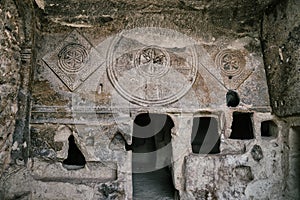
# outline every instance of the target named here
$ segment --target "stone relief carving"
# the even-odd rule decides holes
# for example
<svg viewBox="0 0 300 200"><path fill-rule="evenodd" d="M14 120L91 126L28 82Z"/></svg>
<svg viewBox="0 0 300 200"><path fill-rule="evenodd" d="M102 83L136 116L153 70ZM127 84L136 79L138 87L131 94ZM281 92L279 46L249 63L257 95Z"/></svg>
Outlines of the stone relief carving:
<svg viewBox="0 0 300 200"><path fill-rule="evenodd" d="M78 72L81 71L88 59L88 54L87 49L83 46L79 44L73 43L69 43L71 44L67 44L63 49L62 48L58 55L58 64L61 69L66 73L68 73L73 74Z"/></svg>
<svg viewBox="0 0 300 200"><path fill-rule="evenodd" d="M98 57L96 50L92 46L85 38L76 31L73 31L60 43L56 49L51 52L47 54L42 58L44 61L50 68L62 81L72 92L80 85L99 67L99 63L97 63Z"/></svg>
<svg viewBox="0 0 300 200"><path fill-rule="evenodd" d="M167 73L170 68L170 58L168 52L163 49L156 47L149 47L142 49L137 53L136 52L135 62L135 66L140 74L146 77L159 77L163 76Z"/></svg>
<svg viewBox="0 0 300 200"><path fill-rule="evenodd" d="M236 89L250 76L252 72L250 70L246 69L246 61L245 56L242 52L237 50L226 49L221 51L216 55L216 56L215 60L216 64L220 70L221 75L223 79L225 86L229 89Z"/></svg>
<svg viewBox="0 0 300 200"><path fill-rule="evenodd" d="M163 105L171 103L181 98L192 86L196 78L197 70L197 59L194 42L186 36L177 32L166 29L156 28L145 28L143 29L134 29L120 33L113 40L108 53L107 65L108 75L113 85L120 95L131 102L141 105ZM134 37L137 35L145 35L149 36L141 37ZM174 40L179 42L174 44Z"/></svg>
<svg viewBox="0 0 300 200"><path fill-rule="evenodd" d="M216 58L216 61L217 63L220 67L222 74L228 76L229 78L235 76L237 76L244 70L245 66L245 62L246 62L243 56L239 51L237 51L227 50L220 51Z"/></svg>

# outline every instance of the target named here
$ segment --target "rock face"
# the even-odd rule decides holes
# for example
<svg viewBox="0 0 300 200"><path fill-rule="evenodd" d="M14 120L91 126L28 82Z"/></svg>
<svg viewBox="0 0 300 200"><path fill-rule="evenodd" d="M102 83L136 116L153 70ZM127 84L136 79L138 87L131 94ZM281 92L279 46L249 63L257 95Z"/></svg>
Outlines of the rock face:
<svg viewBox="0 0 300 200"><path fill-rule="evenodd" d="M271 98L271 102L274 112L279 116L287 116L299 114L300 108L299 98L300 92L300 40L299 36L300 26L299 12L300 4L297 0L291 0L282 2L276 6L271 8L266 13L263 20L262 32L263 46L263 50L266 70L269 83L269 87Z"/></svg>
<svg viewBox="0 0 300 200"><path fill-rule="evenodd" d="M10 154L13 162L3 173L0 180L0 199L143 199L143 193L133 194L135 190L150 191L148 184L134 188L138 177L141 181L150 179L152 185L166 183L173 186L174 199L297 199L300 195L297 185L299 154L299 91L298 53L299 47L299 2L290 0L282 3L274 0L251 1L189 1L104 1L93 0L85 1L31 0L12 2L6 0L1 3L0 15L3 22L1 44L1 119L0 161L4 168L9 162ZM158 169L168 173L168 180L160 180L160 175L150 176ZM170 199L170 190L167 196L156 197Z"/></svg>
<svg viewBox="0 0 300 200"><path fill-rule="evenodd" d="M0 25L1 23L0 32L0 43L1 41L0 50L0 92L1 96L0 113L0 169L0 176L2 174L3 170L10 162L10 153L12 148L17 148L19 144L13 144L13 134L15 129L17 112L18 112L18 107L17 103L18 99L18 93L20 82L20 77L19 72L21 65L20 59L21 51L21 32L20 19L18 16L18 11L16 7L12 1L2 1L0 4Z"/></svg>

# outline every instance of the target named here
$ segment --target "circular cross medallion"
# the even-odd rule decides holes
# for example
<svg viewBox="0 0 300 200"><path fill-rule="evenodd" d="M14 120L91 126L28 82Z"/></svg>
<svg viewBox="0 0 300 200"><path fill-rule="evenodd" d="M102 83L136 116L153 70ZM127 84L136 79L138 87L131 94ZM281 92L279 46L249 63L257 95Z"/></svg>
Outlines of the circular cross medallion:
<svg viewBox="0 0 300 200"><path fill-rule="evenodd" d="M244 57L243 56L240 51L232 50L227 49L229 50L224 50L219 53L216 57L216 64L220 67L222 74L227 75L225 76L231 77L239 75L244 69L245 65L246 62Z"/></svg>
<svg viewBox="0 0 300 200"><path fill-rule="evenodd" d="M88 54L85 47L79 44L74 44L76 43L72 44L69 44L62 48L58 55L59 59L58 58L58 63L61 69L66 72L69 73L76 73L80 71L84 66L84 64L88 59Z"/></svg>
<svg viewBox="0 0 300 200"><path fill-rule="evenodd" d="M129 101L143 106L156 105L164 105L172 103L184 96L191 88L196 78L197 70L197 56L195 48L196 42L184 35L173 30L150 27L148 28L138 28L121 32L112 41L107 56L107 70L110 81L118 93L123 97Z"/></svg>
<svg viewBox="0 0 300 200"><path fill-rule="evenodd" d="M147 77L160 77L164 75L168 72L170 59L168 53L164 50L158 47L146 47L148 48L144 48L137 53L135 57L135 66L141 75L143 75Z"/></svg>

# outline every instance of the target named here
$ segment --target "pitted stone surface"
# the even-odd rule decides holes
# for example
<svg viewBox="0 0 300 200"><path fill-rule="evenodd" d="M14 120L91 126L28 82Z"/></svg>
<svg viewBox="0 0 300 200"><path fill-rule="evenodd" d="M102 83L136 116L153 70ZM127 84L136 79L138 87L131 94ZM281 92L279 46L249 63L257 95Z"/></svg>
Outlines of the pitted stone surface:
<svg viewBox="0 0 300 200"><path fill-rule="evenodd" d="M299 12L300 8L300 2L296 0L290 0L282 2L276 6L271 7L265 15L262 29L263 49L264 59L266 72L267 74L271 99L271 103L273 110L276 115L283 116L299 115L300 113L300 67L300 40L299 36L300 26Z"/></svg>
<svg viewBox="0 0 300 200"><path fill-rule="evenodd" d="M0 176L5 168L6 168L11 161L11 152L13 145L13 134L17 126L16 121L18 109L18 92L21 78L19 73L21 64L20 60L21 54L21 43L24 38L21 38L20 35L22 31L19 23L20 17L19 19L18 11L14 2L12 1L0 1L0 43L1 41L0 48ZM22 145L17 142L14 145L14 150L20 149Z"/></svg>

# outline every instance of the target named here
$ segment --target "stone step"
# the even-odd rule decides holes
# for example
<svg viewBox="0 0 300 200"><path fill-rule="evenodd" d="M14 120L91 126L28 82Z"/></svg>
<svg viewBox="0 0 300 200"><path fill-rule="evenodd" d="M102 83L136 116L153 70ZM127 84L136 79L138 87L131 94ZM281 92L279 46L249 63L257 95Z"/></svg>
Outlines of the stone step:
<svg viewBox="0 0 300 200"><path fill-rule="evenodd" d="M154 171L146 173L143 173L133 174L133 199L136 200L144 200L148 199L157 200L174 200L175 190L172 181L171 174L168 168L168 167Z"/></svg>

